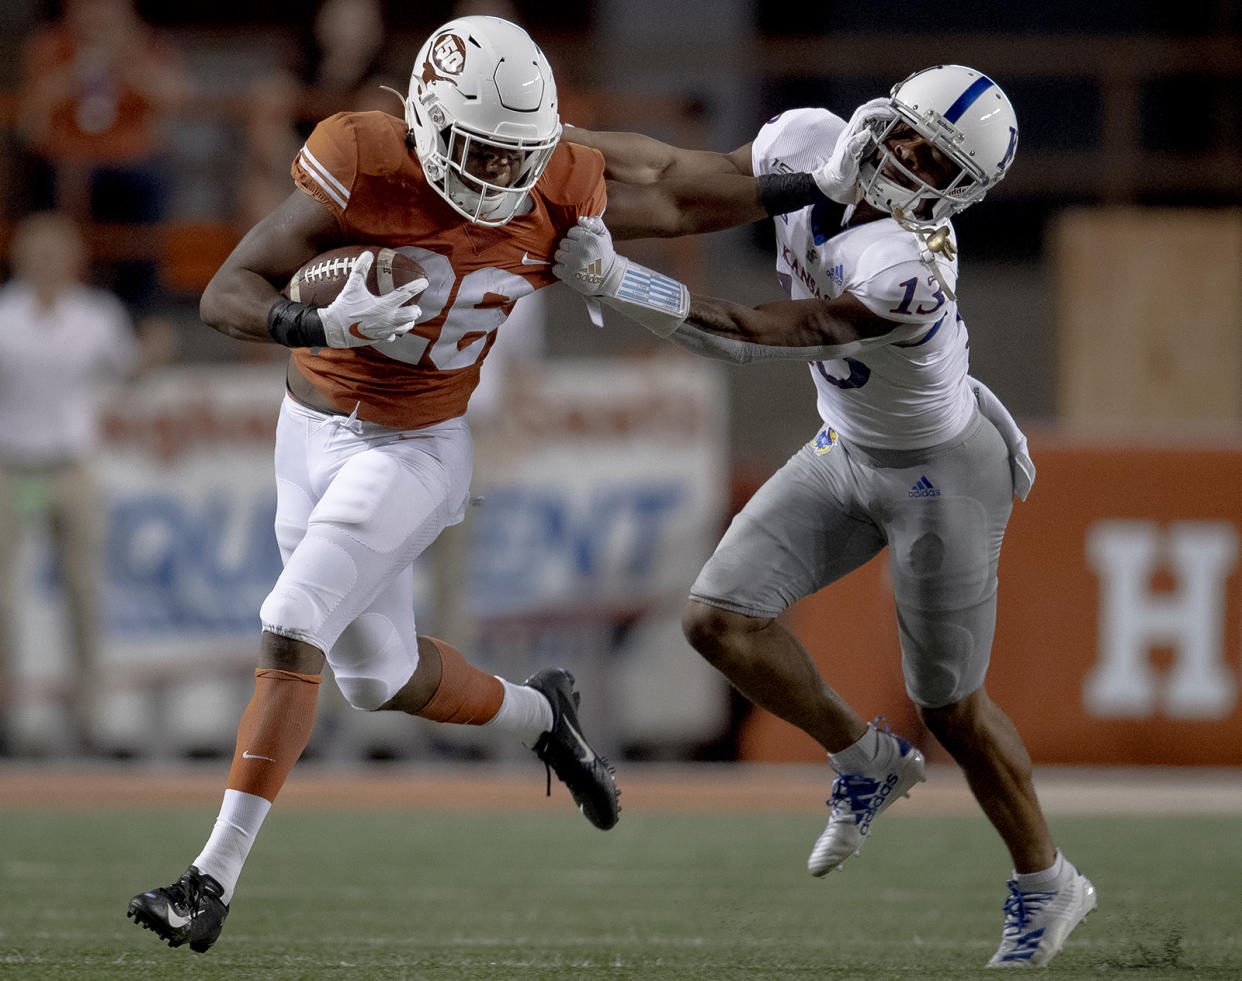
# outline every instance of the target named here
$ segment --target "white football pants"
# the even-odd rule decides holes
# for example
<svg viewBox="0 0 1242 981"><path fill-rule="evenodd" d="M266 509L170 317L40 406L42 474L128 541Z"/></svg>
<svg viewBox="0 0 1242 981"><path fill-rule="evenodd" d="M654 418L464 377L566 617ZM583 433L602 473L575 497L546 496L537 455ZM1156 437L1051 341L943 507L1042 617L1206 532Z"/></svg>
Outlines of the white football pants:
<svg viewBox="0 0 1242 981"><path fill-rule="evenodd" d="M307 408L286 395L278 421L275 460L277 503L275 530L285 569L259 611L264 630L313 645L325 652L339 688L353 707L373 711L389 700L411 677L418 661L414 608L413 560L448 526L462 521L468 499L472 465L472 442L468 425L460 418L419 430L400 430Z"/></svg>

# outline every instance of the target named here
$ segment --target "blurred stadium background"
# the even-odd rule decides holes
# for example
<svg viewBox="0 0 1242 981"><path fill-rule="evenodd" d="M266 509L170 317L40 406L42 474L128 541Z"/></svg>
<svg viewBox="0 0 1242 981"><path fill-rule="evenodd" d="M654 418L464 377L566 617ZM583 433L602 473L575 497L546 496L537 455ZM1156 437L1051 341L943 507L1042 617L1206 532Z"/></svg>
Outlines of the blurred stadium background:
<svg viewBox="0 0 1242 981"><path fill-rule="evenodd" d="M1242 508L1242 8L1224 0L934 4L917 2L778 4L747 0L540 0L514 8L552 60L567 123L643 131L681 144L732 150L781 108L821 104L844 114L917 68L946 61L968 64L994 76L1012 97L1022 128L1016 167L987 203L961 216L963 310L972 333L972 370L1005 400L1030 433L1039 474L1031 499L1015 509L1002 569L1001 609L990 687L1024 732L1037 763L1242 765L1242 583L1238 569ZM682 641L676 622L683 593L733 511L817 426L811 388L798 364L728 369L692 361L618 321L594 330L577 300L557 287L522 319L547 328L534 358L515 351L478 419L480 508L421 563L420 626L456 639L482 666L518 679L544 663L567 663L582 680L591 730L617 759L811 762L821 757L808 739L739 703ZM176 363L110 397L99 461L109 525L102 656L94 687L94 748L104 756L165 761L227 756L250 687L259 604L277 573L269 452L283 366L197 322L197 293L246 227L259 83L302 51L312 8L265 0L136 4L184 59L194 94L166 127L161 160L168 200L158 223L88 222L100 285L110 261L149 260L159 275L154 311L176 325ZM866 715L882 714L940 760L905 701L882 559L845 583L799 605L789 619L837 687ZM5 624L19 651L9 751L25 757L65 756L69 661L57 576L32 499L17 622ZM351 713L328 685L310 755L325 761L507 759L521 748L412 721ZM705 290L756 303L779 296L764 228L669 243L638 243L629 252ZM56 3L7 0L0 10L0 260L7 260L12 225L32 208L30 159L15 127L23 39L60 11ZM404 92L416 46L455 9L449 2L388 3L381 78Z"/></svg>

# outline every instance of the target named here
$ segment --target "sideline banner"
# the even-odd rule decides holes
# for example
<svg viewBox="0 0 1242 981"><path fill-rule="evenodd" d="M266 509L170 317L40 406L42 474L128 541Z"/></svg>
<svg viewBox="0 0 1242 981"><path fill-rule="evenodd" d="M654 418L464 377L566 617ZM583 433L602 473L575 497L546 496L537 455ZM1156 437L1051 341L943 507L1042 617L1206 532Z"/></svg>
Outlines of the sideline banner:
<svg viewBox="0 0 1242 981"><path fill-rule="evenodd" d="M1027 502L1016 502L1001 557L998 623L988 680L989 693L1015 721L1036 763L1242 764L1242 580L1238 573L1242 526L1242 444L1155 447L1095 445L1042 435L1030 440L1039 475ZM797 605L789 624L814 654L826 678L865 716L884 715L896 731L911 734L943 759L943 753L921 729L904 691L884 555L846 580ZM771 717L757 712L747 723L743 745L747 759L823 760L823 752L807 737Z"/></svg>
<svg viewBox="0 0 1242 981"><path fill-rule="evenodd" d="M640 607L669 595L680 601L715 543L728 491L724 381L715 365L677 353L670 357L629 362L566 359L546 364L535 384L492 424L471 423L476 435L476 487L484 500L470 517L474 544L470 572L470 613L484 619L522 613L572 611L588 606Z"/></svg>
<svg viewBox="0 0 1242 981"><path fill-rule="evenodd" d="M142 754L227 745L238 714L233 702L249 686L257 647L257 609L281 570L273 530L275 495L272 462L276 416L284 388L284 366L267 365L164 369L114 394L104 415L96 472L101 506L107 513L101 587L102 627L94 697L96 740L105 748ZM33 745L55 746L61 729L59 700L70 660L56 574L43 543L44 527L34 522L18 581L25 594L19 606L18 657L21 679L19 728Z"/></svg>
<svg viewBox="0 0 1242 981"><path fill-rule="evenodd" d="M540 657L512 665L518 681L547 662L548 623L573 621L576 638L590 624L590 644L580 655L597 661L624 653L627 672L615 679L627 702L611 713L611 731L619 741L648 721L649 711L660 711L666 737L692 741L716 736L725 712L723 685L705 665L692 679L685 712L664 709L669 694L688 682L667 654L670 632L650 622L653 612L677 618L681 599L718 535L727 489L725 394L718 366L678 354L657 360L591 359L549 362L529 370L521 397L503 405L494 422L476 424L475 492L484 500L466 516L463 561L445 566L419 561L419 620L436 625L437 603L453 596L461 615L492 649ZM259 631L258 609L282 568L273 532L275 497L272 457L285 368L278 364L169 369L128 388L107 412L97 472L108 525L103 592L106 617L97 694L98 737L104 747L146 754L155 738L162 752L230 750L238 714L250 691ZM62 726L59 700L70 661L55 573L38 527L33 527L19 578L24 591L17 635L21 710L17 726L32 744L55 747ZM628 619L623 643L613 643L611 622L619 615Z"/></svg>
<svg viewBox="0 0 1242 981"><path fill-rule="evenodd" d="M431 581L467 587L460 599L463 628L445 627L445 636L473 636L474 663L509 679L520 679L549 663L569 667L580 685L593 736L614 753L632 746L670 757L720 736L728 722L728 690L726 681L690 649L680 631L681 609L691 584L719 537L728 493L726 394L720 365L671 350L658 357L637 360L557 359L541 366L536 384L524 384L504 412L471 422L476 442L474 491L483 498L460 529L453 529L427 554L431 566L456 544L468 552L464 574L431 575ZM452 615L453 595L419 605L433 616Z"/></svg>

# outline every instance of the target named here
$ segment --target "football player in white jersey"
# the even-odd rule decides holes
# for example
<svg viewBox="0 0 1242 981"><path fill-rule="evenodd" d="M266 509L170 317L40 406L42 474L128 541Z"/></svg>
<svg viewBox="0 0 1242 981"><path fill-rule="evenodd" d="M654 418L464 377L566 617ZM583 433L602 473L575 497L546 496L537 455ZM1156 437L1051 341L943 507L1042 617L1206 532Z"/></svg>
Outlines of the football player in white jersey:
<svg viewBox="0 0 1242 981"><path fill-rule="evenodd" d="M1025 497L1035 473L1022 435L999 400L968 374L967 330L956 300L958 268L951 215L980 200L1011 167L1018 126L1009 100L993 80L969 68L949 64L917 72L845 120L823 109L792 109L767 122L752 142L727 155L683 150L632 134L569 132L568 138L602 149L612 183L606 222L586 218L561 242L557 277L691 351L740 363L767 357L806 360L815 386L822 427L740 511L691 589L683 624L690 643L749 699L807 732L824 746L835 771L829 820L807 860L810 873L825 876L861 849L874 817L924 779L924 757L906 741L858 715L824 682L806 650L777 619L787 607L889 550L906 688L928 728L959 763L977 800L1011 852L1014 867L1000 947L988 966L1045 965L1096 902L1094 887L1056 848L1036 797L1028 754L1012 721L989 699L984 684L995 624L998 558L1014 494ZM753 308L689 293L684 285L615 254L608 228L625 237L692 231L660 186L727 171L758 176L763 203L776 218L777 271L790 299Z"/></svg>

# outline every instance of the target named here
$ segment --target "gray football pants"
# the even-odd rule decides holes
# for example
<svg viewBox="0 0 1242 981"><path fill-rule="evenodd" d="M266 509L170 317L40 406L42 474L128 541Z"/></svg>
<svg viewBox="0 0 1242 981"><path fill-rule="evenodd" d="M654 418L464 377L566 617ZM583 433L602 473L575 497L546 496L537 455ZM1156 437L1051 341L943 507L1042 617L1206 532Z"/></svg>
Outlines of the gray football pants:
<svg viewBox="0 0 1242 981"><path fill-rule="evenodd" d="M989 660L996 615L997 566L1014 490L1007 449L996 428L977 412L960 436L932 448L904 451L872 449L821 436L803 447L756 492L732 523L690 590L692 599L753 617L772 619L796 601L840 579L888 547L907 693L920 706L934 708L955 702L982 686Z"/></svg>

